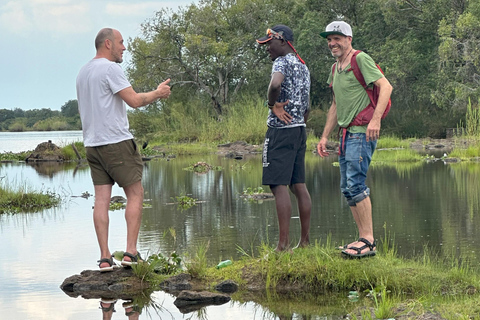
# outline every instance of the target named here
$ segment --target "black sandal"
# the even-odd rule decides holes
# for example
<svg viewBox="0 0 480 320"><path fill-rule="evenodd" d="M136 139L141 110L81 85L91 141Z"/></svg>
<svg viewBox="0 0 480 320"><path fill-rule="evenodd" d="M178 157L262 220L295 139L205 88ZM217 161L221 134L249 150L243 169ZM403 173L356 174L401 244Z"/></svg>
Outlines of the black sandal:
<svg viewBox="0 0 480 320"><path fill-rule="evenodd" d="M127 261L124 259L122 259L121 264L124 266L130 267L135 264L138 264L139 261L143 261L138 251L136 255L134 255L128 252L124 252L123 257L128 257L132 260L131 261Z"/></svg>
<svg viewBox="0 0 480 320"><path fill-rule="evenodd" d="M349 247L342 251L342 254L349 258L358 258L358 259L367 257L371 257L376 255L376 251L375 249L376 245L376 241L374 239L373 244L369 241L364 238L360 238L356 241L360 242L364 242L362 243L366 244L359 248L357 247ZM346 250L354 250L358 252L356 254L352 254L345 251ZM367 248L369 248L369 251L362 253L362 251Z"/></svg>
<svg viewBox="0 0 480 320"><path fill-rule="evenodd" d="M112 256L111 258L103 258L97 261L98 263L99 268L100 266L100 272L104 272L113 271L114 267L113 266L114 264ZM110 266L106 267L101 268L100 265L103 263L108 263L109 265Z"/></svg>
<svg viewBox="0 0 480 320"><path fill-rule="evenodd" d="M100 303L100 309L104 312L108 312L112 310L114 311L112 312L116 312L114 308L114 306L116 302L116 300L112 301L114 302L109 301L105 301L101 300ZM108 307L104 307L103 304L110 304L110 306Z"/></svg>

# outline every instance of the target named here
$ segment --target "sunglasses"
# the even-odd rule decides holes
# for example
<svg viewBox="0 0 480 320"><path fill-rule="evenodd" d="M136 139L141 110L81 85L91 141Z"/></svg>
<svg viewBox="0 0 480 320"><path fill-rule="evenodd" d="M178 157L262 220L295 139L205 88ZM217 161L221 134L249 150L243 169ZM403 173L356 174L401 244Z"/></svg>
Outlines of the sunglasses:
<svg viewBox="0 0 480 320"><path fill-rule="evenodd" d="M284 39L284 38L280 33L273 30L269 28L266 32L267 36L268 36L273 39L285 40Z"/></svg>

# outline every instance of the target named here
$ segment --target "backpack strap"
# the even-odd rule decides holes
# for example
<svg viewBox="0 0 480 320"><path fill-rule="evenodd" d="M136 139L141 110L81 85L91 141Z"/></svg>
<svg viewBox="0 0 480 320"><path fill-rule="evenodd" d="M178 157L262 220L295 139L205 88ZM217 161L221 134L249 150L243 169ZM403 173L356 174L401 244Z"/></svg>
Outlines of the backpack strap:
<svg viewBox="0 0 480 320"><path fill-rule="evenodd" d="M330 88L334 87L333 86L333 81L334 73L336 68L337 62L335 62L332 66L332 81L329 85Z"/></svg>
<svg viewBox="0 0 480 320"><path fill-rule="evenodd" d="M356 78L366 91L373 106L376 107L376 103L373 94L373 90L367 86L367 85L364 78L362 73L357 63L356 58L357 54L358 54L363 51L359 50L358 50L352 55L351 62L351 69L353 72Z"/></svg>
<svg viewBox="0 0 480 320"><path fill-rule="evenodd" d="M363 76L359 67L356 60L356 56L361 52L363 52L361 50L357 50L352 56L350 64L351 64L351 69L357 79L364 88L367 88L367 86Z"/></svg>

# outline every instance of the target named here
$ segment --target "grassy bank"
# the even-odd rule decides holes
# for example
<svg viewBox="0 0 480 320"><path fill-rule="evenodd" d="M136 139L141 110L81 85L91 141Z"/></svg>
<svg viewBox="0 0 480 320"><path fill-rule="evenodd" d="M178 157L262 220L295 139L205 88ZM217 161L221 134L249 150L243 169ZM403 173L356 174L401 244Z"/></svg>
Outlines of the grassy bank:
<svg viewBox="0 0 480 320"><path fill-rule="evenodd" d="M331 242L317 243L307 248L294 250L293 253L276 253L266 245L262 246L254 256L239 248L245 256L229 266L219 269L208 265L205 258L208 246L199 247L185 265L187 272L213 290L216 284L228 279L235 281L239 286L239 291L231 296L238 301L255 301L278 315L295 313L308 316L319 315L350 315L350 319L424 319L422 315L427 316L436 315L444 317L428 317L428 319L471 319L480 313L480 307L477 302L480 285L480 272L477 267L469 265L467 260L452 258L441 259L426 250L423 256L412 260L400 258L391 243L386 238L379 242L377 256L361 260L345 260ZM156 276L149 267L143 266L135 270L143 278L154 283L163 280L166 276Z"/></svg>

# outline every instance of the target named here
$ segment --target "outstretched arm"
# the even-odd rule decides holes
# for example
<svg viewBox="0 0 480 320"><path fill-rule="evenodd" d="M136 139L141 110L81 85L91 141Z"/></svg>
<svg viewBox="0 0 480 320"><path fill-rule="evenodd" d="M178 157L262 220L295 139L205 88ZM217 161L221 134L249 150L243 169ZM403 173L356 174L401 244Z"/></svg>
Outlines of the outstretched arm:
<svg viewBox="0 0 480 320"><path fill-rule="evenodd" d="M134 91L132 87L126 88L118 92L120 96L130 107L134 108L138 108L149 104L159 99L165 99L169 97L171 91L169 85L170 79L167 80L158 85L156 89L152 91L143 93L138 93Z"/></svg>

